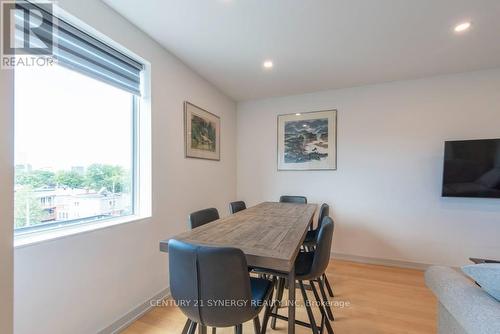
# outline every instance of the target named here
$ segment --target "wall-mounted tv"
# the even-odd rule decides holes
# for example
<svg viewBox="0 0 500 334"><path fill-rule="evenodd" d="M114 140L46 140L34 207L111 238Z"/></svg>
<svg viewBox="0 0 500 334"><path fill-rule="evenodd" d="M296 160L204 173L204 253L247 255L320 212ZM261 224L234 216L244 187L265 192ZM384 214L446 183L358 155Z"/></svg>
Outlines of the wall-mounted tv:
<svg viewBox="0 0 500 334"><path fill-rule="evenodd" d="M500 139L490 139L486 140L445 141L443 184L442 195L445 197L469 197L492 198L500 198Z"/></svg>

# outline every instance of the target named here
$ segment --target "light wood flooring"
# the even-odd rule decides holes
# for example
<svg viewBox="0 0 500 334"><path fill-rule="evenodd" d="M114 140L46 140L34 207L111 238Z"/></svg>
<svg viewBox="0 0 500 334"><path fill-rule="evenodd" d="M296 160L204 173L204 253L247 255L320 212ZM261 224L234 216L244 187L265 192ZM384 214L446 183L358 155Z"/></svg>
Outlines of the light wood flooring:
<svg viewBox="0 0 500 334"><path fill-rule="evenodd" d="M333 287L337 304L344 303L345 307L337 307L333 309L336 320L332 323L335 334L431 334L436 333L436 301L432 294L425 286L422 271L334 260L330 263L327 274ZM181 333L186 318L176 307L168 306L154 308L129 326L123 333L128 334L168 334ZM286 322L278 320L276 331L268 328L267 333L287 333ZM308 321L305 308L298 306L297 311L297 319ZM252 321L244 325L244 333L253 334ZM296 334L311 333L309 329L297 325ZM233 333L233 328L217 329L217 334ZM296 291L297 298L301 298L300 290ZM286 316L286 308L279 311ZM319 311L315 308L315 312L319 321ZM313 299L313 294L309 291L309 298Z"/></svg>

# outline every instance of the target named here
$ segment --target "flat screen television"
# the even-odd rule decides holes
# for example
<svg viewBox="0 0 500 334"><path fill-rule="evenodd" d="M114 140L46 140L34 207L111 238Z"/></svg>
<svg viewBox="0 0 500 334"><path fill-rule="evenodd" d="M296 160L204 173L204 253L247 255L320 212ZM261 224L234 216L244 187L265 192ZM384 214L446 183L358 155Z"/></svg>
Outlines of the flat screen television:
<svg viewBox="0 0 500 334"><path fill-rule="evenodd" d="M442 193L443 197L468 197L491 198L500 198L500 139L490 139L486 140L445 141L443 184Z"/></svg>

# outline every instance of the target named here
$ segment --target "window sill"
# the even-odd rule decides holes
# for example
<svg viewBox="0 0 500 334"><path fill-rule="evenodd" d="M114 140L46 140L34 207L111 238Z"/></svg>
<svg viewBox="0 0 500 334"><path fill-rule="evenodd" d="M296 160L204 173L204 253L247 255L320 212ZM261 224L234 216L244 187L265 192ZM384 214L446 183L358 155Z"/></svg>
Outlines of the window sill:
<svg viewBox="0 0 500 334"><path fill-rule="evenodd" d="M108 228L123 224L142 221L152 216L142 216L132 215L134 216L129 216L112 219L79 225L75 226L65 227L55 230L38 232L14 237L14 248L21 248L30 246L45 242L51 241L94 231Z"/></svg>

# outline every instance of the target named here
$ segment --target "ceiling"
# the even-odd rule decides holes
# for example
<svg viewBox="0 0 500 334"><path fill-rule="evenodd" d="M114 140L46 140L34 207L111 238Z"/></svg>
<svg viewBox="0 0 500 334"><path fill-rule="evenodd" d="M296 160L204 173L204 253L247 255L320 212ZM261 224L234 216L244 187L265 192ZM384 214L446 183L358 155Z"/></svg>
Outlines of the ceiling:
<svg viewBox="0 0 500 334"><path fill-rule="evenodd" d="M500 67L500 1L496 0L140 0L103 0L110 6L151 36L168 50L234 100L239 101L369 84L490 68ZM470 19L473 25L469 31L458 35L453 30L454 25ZM268 59L275 63L271 70L262 68L262 62Z"/></svg>

